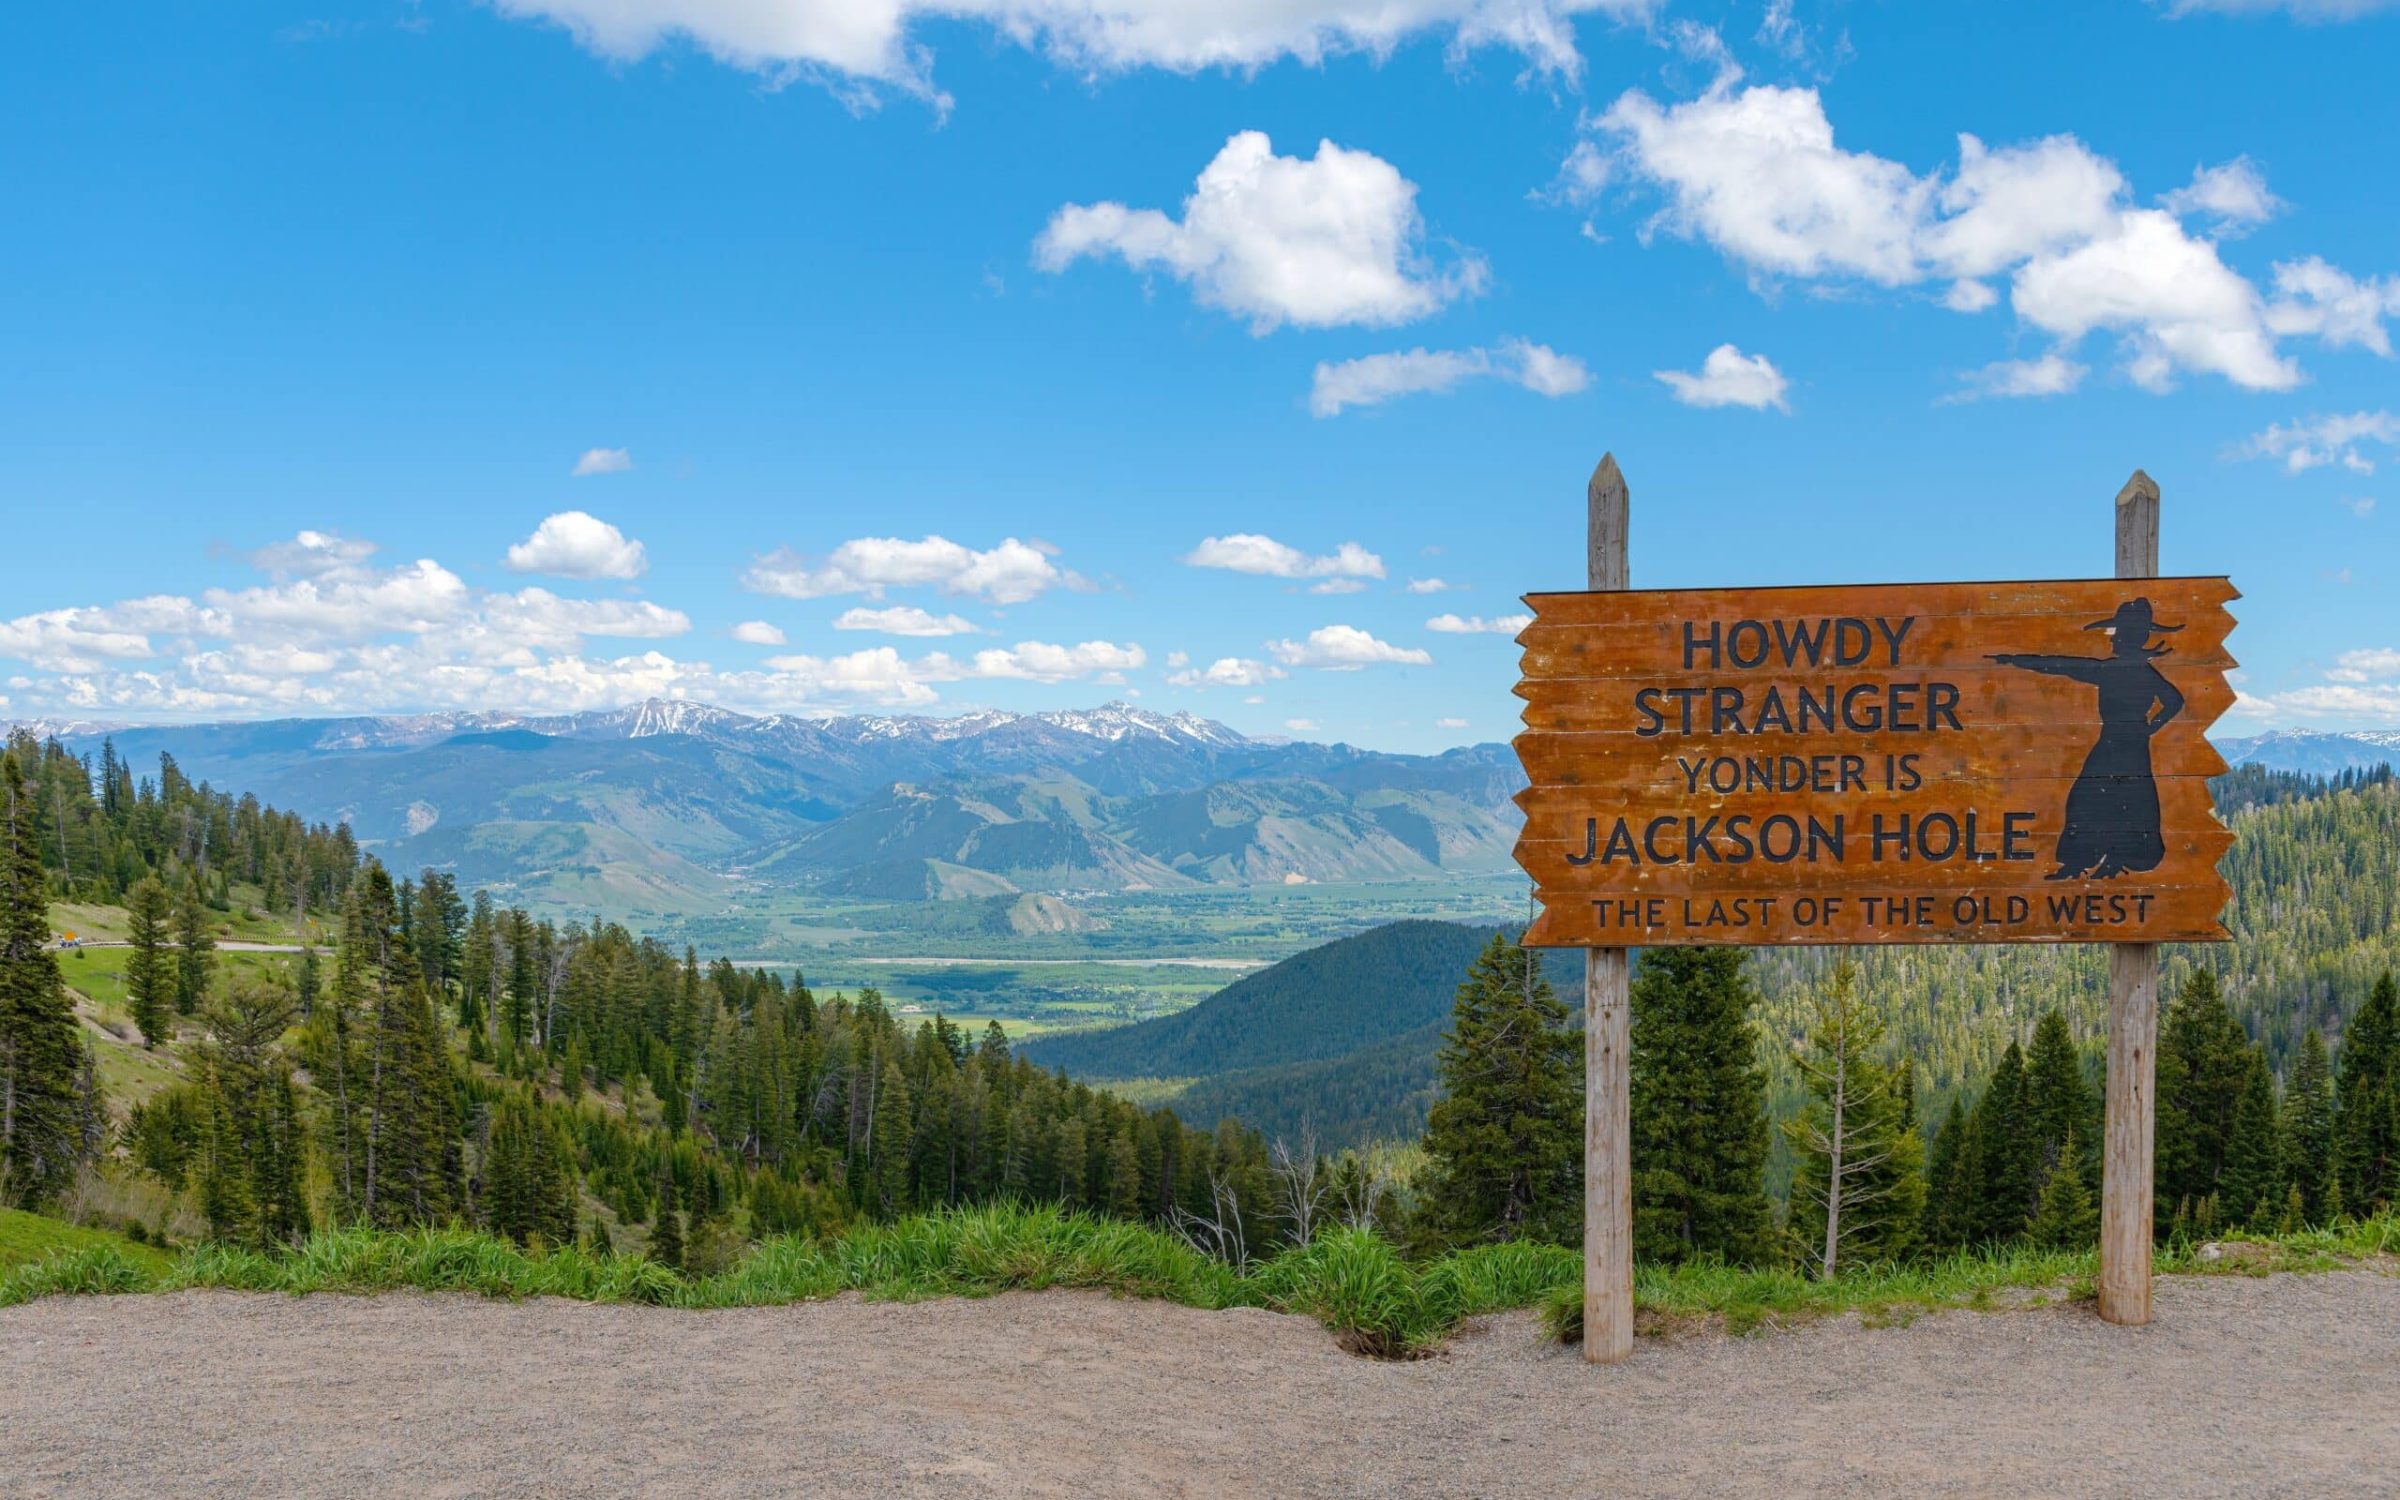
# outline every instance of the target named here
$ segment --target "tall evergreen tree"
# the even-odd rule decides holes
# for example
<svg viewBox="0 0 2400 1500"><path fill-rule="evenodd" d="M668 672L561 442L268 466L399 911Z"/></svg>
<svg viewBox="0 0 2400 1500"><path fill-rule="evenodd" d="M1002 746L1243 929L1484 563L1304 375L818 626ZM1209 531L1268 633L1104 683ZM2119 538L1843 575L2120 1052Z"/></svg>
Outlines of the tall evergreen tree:
<svg viewBox="0 0 2400 1500"><path fill-rule="evenodd" d="M145 1048L154 1048L166 1037L176 988L165 949L170 908L169 892L154 876L144 876L128 892L128 950L124 974L132 1020L142 1034Z"/></svg>
<svg viewBox="0 0 2400 1500"><path fill-rule="evenodd" d="M2047 1174L2025 1237L2043 1248L2074 1250L2086 1249L2094 1243L2098 1228L2098 1209L2086 1178L2081 1151L2071 1132Z"/></svg>
<svg viewBox="0 0 2400 1500"><path fill-rule="evenodd" d="M177 949L174 979L174 1004L178 1014L194 1015L206 1000L215 962L215 941L211 933L198 870L188 870L175 898L174 925Z"/></svg>
<svg viewBox="0 0 2400 1500"><path fill-rule="evenodd" d="M247 979L229 985L204 1011L205 1039L195 1055L196 1071L204 1101L206 1126L200 1150L201 1198L212 1236L263 1248L296 1242L310 1227L305 1194L305 1144L298 1125L291 1064L280 1043L296 1009L292 995L278 984Z"/></svg>
<svg viewBox="0 0 2400 1500"><path fill-rule="evenodd" d="M1972 1237L1976 1243L1998 1244L2024 1233L2043 1182L2040 1151L2028 1098L2027 1078L2021 1048L2012 1040L1973 1112L1973 1131L1979 1142L1978 1191Z"/></svg>
<svg viewBox="0 0 2400 1500"><path fill-rule="evenodd" d="M55 953L50 947L46 896L38 846L38 824L19 760L13 750L0 756L0 1197L34 1208L51 1202L72 1178L81 1150L78 1075L83 1053Z"/></svg>
<svg viewBox="0 0 2400 1500"><path fill-rule="evenodd" d="M2249 1052L2250 1064L2237 1108L2217 1197L2220 1222L2227 1225L2272 1230L2284 1207L2285 1185L2282 1172L2284 1154L2272 1075L2263 1049L2253 1047Z"/></svg>
<svg viewBox="0 0 2400 1500"><path fill-rule="evenodd" d="M2063 1010L2052 1008L2040 1018L2025 1056L2026 1113L2036 1157L2035 1170L2039 1179L2046 1181L2069 1137L2086 1144L2099 1139L2101 1100L2087 1080Z"/></svg>
<svg viewBox="0 0 2400 1500"><path fill-rule="evenodd" d="M910 1205L910 1151L913 1139L911 1095L896 1059L884 1065L873 1108L870 1149L872 1192L885 1213L898 1213Z"/></svg>
<svg viewBox="0 0 2400 1500"><path fill-rule="evenodd" d="M524 1244L537 1238L552 1247L570 1243L575 1235L576 1199L567 1146L555 1126L527 1096L511 1090L494 1107L483 1169L483 1220L490 1230Z"/></svg>
<svg viewBox="0 0 2400 1500"><path fill-rule="evenodd" d="M1928 1248L1940 1252L1964 1247L1973 1240L1979 1196L1972 1170L1978 1159L1979 1143L1972 1138L1967 1111L1961 1096L1954 1094L1942 1123L1936 1129L1930 1148L1926 1175L1927 1191L1920 1241Z"/></svg>
<svg viewBox="0 0 2400 1500"><path fill-rule="evenodd" d="M1739 1264L1760 1263L1773 1256L1774 1231L1763 1183L1768 1144L1764 1078L1750 1017L1755 1001L1742 950L1731 948L1646 949L1631 992L1631 1156L1636 1255L1660 1263L1715 1256Z"/></svg>
<svg viewBox="0 0 2400 1500"><path fill-rule="evenodd" d="M2346 1028L2339 1057L2338 1118L2340 1182L2344 1206L2360 1217L2392 1204L2400 1194L2400 993L2389 971L2380 977Z"/></svg>
<svg viewBox="0 0 2400 1500"><path fill-rule="evenodd" d="M1524 1238L1570 1241L1580 1236L1580 1037L1566 1026L1568 1014L1524 949L1500 932L1491 938L1456 991L1451 1023L1436 1063L1442 1094L1430 1110L1424 1142L1430 1165L1419 1199L1418 1233L1429 1244L1455 1245Z"/></svg>
<svg viewBox="0 0 2400 1500"><path fill-rule="evenodd" d="M2249 1039L2224 1002L2214 974L2197 968L2185 980L2163 1020L2156 1063L2154 1194L2157 1214L2162 1223L2181 1211L2188 1216L2218 1192L2237 1109L2250 1072Z"/></svg>
<svg viewBox="0 0 2400 1500"><path fill-rule="evenodd" d="M2329 1208L2340 1199L2336 1181L2334 1092L2329 1056L2321 1031L2311 1025L2304 1034L2297 1059L2292 1068L2284 1102L2283 1135L2286 1152L2284 1174L2291 1187L2300 1194L2302 1223L2323 1223L2330 1217Z"/></svg>

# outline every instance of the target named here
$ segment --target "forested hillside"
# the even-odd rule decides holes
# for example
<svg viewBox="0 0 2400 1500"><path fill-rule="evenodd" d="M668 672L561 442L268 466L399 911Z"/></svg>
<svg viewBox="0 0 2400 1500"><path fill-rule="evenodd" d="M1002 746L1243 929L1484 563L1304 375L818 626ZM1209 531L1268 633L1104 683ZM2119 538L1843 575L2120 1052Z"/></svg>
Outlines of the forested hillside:
<svg viewBox="0 0 2400 1500"><path fill-rule="evenodd" d="M1459 977L1490 933L1443 922L1404 921L1311 949L1243 978L1190 1010L1115 1030L1046 1038L1027 1044L1028 1056L1084 1077L1187 1077L1335 1058L1445 1018Z"/></svg>
<svg viewBox="0 0 2400 1500"><path fill-rule="evenodd" d="M170 763L142 782L112 761L88 778L79 760L20 736L0 754L0 1091L0 1192L35 1208L63 1204L138 1233L285 1245L328 1222L396 1227L464 1222L525 1242L632 1241L669 1264L721 1267L758 1234L823 1229L912 1209L1005 1199L1046 1201L1164 1223L1203 1219L1224 1244L1272 1244L1267 1143L1230 1122L1204 1130L1049 1074L1016 1057L995 1025L978 1042L941 1019L903 1023L872 992L825 996L774 974L676 952L611 923L557 924L478 896L465 902L446 875L401 880L332 832L188 785ZM91 995L70 991L47 911L52 901L124 893L136 905L106 965L76 949L76 974L110 979ZM329 908L332 950L322 956L297 922L289 951L232 965L215 936L268 901ZM176 921L144 920L144 891L181 891ZM132 1070L104 1084L101 1047Z"/></svg>
<svg viewBox="0 0 2400 1500"><path fill-rule="evenodd" d="M1182 1014L1115 1031L1044 1040L1035 1055L1080 1077L1194 1079L1175 1099L1195 1119L1229 1111L1271 1133L1293 1134L1305 1118L1326 1142L1413 1137L1434 1091L1434 1059L1458 976L1486 933L1443 924L1401 923L1308 951L1247 979ZM2313 1024L2338 1043L2341 1013L2400 960L2400 796L2389 767L2322 778L2245 766L2216 784L2239 841L2223 867L2235 893L2226 915L2233 943L2170 948L2165 971L2170 989L2195 968L2217 976L2228 1005L2283 1071ZM1864 948L1849 953L1860 1003L1877 1017L1936 1117L1957 1091L1974 1092L2012 1042L2025 1043L2039 1016L2055 1008L2084 1052L2096 1050L2104 1004L2107 955L2090 945ZM1842 955L1793 947L1755 953L1761 1039L1774 1118L1787 1119L1799 1108L1802 1083L1789 1058L1811 1023L1811 998ZM1770 1178L1780 1193L1788 1178L1789 1156L1778 1140ZM1571 994L1559 958L1549 964Z"/></svg>

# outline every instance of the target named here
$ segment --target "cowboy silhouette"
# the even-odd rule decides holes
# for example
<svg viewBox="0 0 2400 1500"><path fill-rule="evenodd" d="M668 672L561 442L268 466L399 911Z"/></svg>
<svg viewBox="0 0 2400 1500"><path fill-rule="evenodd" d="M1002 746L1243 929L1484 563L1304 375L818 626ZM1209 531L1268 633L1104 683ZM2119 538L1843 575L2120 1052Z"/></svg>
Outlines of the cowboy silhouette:
<svg viewBox="0 0 2400 1500"><path fill-rule="evenodd" d="M2184 709L2185 697L2151 664L2169 649L2149 645L2151 636L2179 631L2184 627L2155 624L2150 600L2138 597L2121 603L2113 616L2084 628L2109 631L2113 650L2103 657L2002 653L1989 658L2006 665L2089 684L2097 689L2101 730L2069 793L2056 850L2057 866L2046 879L2103 878L2155 869L2165 857L2160 810L2151 759L2150 738Z"/></svg>

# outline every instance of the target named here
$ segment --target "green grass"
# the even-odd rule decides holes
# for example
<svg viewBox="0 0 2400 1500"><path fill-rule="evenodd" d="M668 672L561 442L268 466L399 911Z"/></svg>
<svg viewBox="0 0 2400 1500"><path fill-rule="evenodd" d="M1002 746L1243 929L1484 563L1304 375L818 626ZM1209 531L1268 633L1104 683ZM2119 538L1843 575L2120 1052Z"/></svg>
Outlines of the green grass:
<svg viewBox="0 0 2400 1500"><path fill-rule="evenodd" d="M173 1258L157 1249L102 1230L86 1228L15 1209L0 1209L0 1284L4 1284L20 1270L57 1257L101 1253L116 1255L154 1275L164 1274Z"/></svg>
<svg viewBox="0 0 2400 1500"><path fill-rule="evenodd" d="M1153 1227L1038 1207L995 1205L863 1226L835 1240L770 1239L724 1274L689 1279L639 1257L566 1248L530 1251L468 1229L320 1232L295 1251L272 1254L213 1244L171 1258L130 1241L21 1214L0 1214L0 1307L51 1294L218 1288L278 1293L451 1291L506 1298L545 1296L699 1309L779 1305L855 1292L877 1299L911 1300L1050 1288L1087 1288L1206 1309L1259 1306L1314 1317L1359 1354L1405 1358L1435 1347L1463 1317L1536 1307L1560 1338L1579 1334L1582 1257L1572 1248L1521 1244L1478 1247L1412 1265L1388 1242L1365 1231L1335 1230L1302 1249L1238 1270ZM1790 1271L1756 1271L1710 1265L1641 1268L1635 1293L1649 1333L1711 1325L1735 1334L1855 1311L1876 1322L1900 1322L1932 1308L2025 1305L2087 1295L2095 1268L2092 1254L2016 1250L1893 1267L1859 1269L1825 1283ZM2262 1273L2386 1263L2400 1251L2400 1215L2255 1243L2259 1251L2206 1263L2184 1248L2162 1253L2161 1271Z"/></svg>

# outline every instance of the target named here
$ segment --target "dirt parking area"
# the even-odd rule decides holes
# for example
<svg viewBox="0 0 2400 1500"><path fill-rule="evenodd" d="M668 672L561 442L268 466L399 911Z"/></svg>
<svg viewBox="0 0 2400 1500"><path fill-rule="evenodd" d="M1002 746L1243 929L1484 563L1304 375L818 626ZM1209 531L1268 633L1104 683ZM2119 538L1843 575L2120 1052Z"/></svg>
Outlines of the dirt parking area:
<svg viewBox="0 0 2400 1500"><path fill-rule="evenodd" d="M292 1298L228 1293L52 1299L0 1313L0 1492L13 1496L340 1495L1596 1496L1777 1494L2311 1496L2400 1495L2400 1279L2362 1273L2162 1280L2152 1327L2115 1330L2081 1307L1923 1317L1902 1328L1840 1322L1745 1337L1645 1341L1628 1367L1593 1370L1520 1315L1485 1321L1430 1360L1384 1364L1347 1355L1313 1321L1256 1311L1207 1312L1080 1293L708 1312L414 1296Z"/></svg>

